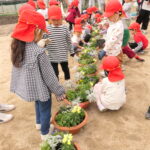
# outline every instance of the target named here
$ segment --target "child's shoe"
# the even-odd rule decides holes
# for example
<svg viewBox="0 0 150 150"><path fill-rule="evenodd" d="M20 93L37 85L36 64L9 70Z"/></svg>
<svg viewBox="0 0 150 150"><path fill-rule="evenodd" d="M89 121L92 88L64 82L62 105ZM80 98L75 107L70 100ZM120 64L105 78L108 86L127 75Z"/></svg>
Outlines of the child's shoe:
<svg viewBox="0 0 150 150"><path fill-rule="evenodd" d="M0 113L0 124L3 123L7 122L11 120L12 120L13 116L14 115L10 114Z"/></svg>
<svg viewBox="0 0 150 150"><path fill-rule="evenodd" d="M37 124L35 125L37 130L40 130L41 128L41 124Z"/></svg>
<svg viewBox="0 0 150 150"><path fill-rule="evenodd" d="M15 109L15 106L13 105L4 104L0 104L0 111L3 112L7 112L12 110Z"/></svg>
<svg viewBox="0 0 150 150"><path fill-rule="evenodd" d="M137 55L134 57L139 61L144 62L145 60Z"/></svg>

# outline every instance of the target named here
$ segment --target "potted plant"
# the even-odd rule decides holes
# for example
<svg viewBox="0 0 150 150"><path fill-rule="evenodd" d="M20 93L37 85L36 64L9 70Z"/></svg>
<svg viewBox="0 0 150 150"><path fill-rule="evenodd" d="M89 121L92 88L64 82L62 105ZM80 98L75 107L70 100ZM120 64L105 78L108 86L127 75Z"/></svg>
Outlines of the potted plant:
<svg viewBox="0 0 150 150"><path fill-rule="evenodd" d="M88 76L95 76L97 71L97 67L96 64L89 64L91 65L82 66L81 65L78 69L79 73L80 71L83 75Z"/></svg>
<svg viewBox="0 0 150 150"><path fill-rule="evenodd" d="M75 106L69 105L61 107L60 107L59 111L56 113L55 114L53 118L53 123L55 127L56 128L60 130L61 131L66 131L71 133L74 134L78 132L79 132L80 128L82 128L87 122L88 115L87 115L86 111L79 106L77 105Z"/></svg>
<svg viewBox="0 0 150 150"><path fill-rule="evenodd" d="M80 150L79 146L73 142L73 138L72 134L66 134L61 132L57 132L52 135L47 136L46 140L44 141L43 142L40 146L40 150Z"/></svg>

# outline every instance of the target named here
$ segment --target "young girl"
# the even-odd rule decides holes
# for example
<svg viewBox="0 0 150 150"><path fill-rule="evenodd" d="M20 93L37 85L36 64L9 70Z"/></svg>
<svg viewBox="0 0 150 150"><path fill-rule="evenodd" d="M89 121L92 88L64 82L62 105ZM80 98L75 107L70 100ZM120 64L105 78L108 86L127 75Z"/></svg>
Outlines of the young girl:
<svg viewBox="0 0 150 150"><path fill-rule="evenodd" d="M28 10L24 10L21 14L19 18L18 23L15 28L12 35L13 39L11 46L11 58L13 66L12 70L11 87L11 91L19 96L23 99L28 102L35 102L36 118L36 125L40 128L41 132L41 137L43 140L49 132L50 125L51 109L51 93L55 94L58 100L63 100L65 91L63 87L59 84L56 76L48 58L45 52L46 49L38 47L37 42L41 39L43 32L47 32L45 21L44 17L36 11Z"/></svg>
<svg viewBox="0 0 150 150"><path fill-rule="evenodd" d="M133 43L129 43L129 45L133 50L135 53L140 52L145 52L143 50L147 48L148 46L148 38L147 40L146 36L143 35L140 29L140 25L137 23L132 23L129 27L129 29L131 33L133 36L135 42Z"/></svg>
<svg viewBox="0 0 150 150"><path fill-rule="evenodd" d="M51 43L49 43L47 47L49 58L54 70L57 77L59 76L58 65L59 63L61 66L65 76L65 80L69 80L70 78L70 74L68 64L68 51L73 57L74 52L72 48L71 41L70 33L67 27L67 26L62 25L62 13L60 7L56 6L51 6L48 10L49 22L51 23L47 28L49 32L48 37L51 41Z"/></svg>
<svg viewBox="0 0 150 150"><path fill-rule="evenodd" d="M73 28L74 23L75 25L75 19L76 17L80 17L80 12L78 8L78 4L79 4L78 0L74 0L70 5L69 9L68 10L68 17L67 15L66 20L69 24L69 30L71 31Z"/></svg>
<svg viewBox="0 0 150 150"><path fill-rule="evenodd" d="M104 17L107 17L109 19L110 23L109 27L107 31L106 40L105 46L103 51L100 51L99 55L99 59L102 59L104 55L111 56L117 56L121 61L122 57L122 42L124 30L123 24L120 17L122 14L123 13L122 6L119 1L115 0L110 0L106 6L105 13L104 12Z"/></svg>
<svg viewBox="0 0 150 150"><path fill-rule="evenodd" d="M103 78L102 81L101 81L94 86L94 90L93 90L96 100L97 105L99 110L102 111L109 109L110 110L117 110L121 108L126 101L125 86L124 74L123 74L121 69L120 67L120 63L117 57L113 56L108 56L104 58L102 62L101 69L103 69L105 73L106 77L107 78Z"/></svg>
<svg viewBox="0 0 150 150"><path fill-rule="evenodd" d="M38 0L37 3L37 5L39 9L36 11L38 12L43 15L43 17L46 19L44 20L48 20L48 9L47 9L45 4L43 0Z"/></svg>

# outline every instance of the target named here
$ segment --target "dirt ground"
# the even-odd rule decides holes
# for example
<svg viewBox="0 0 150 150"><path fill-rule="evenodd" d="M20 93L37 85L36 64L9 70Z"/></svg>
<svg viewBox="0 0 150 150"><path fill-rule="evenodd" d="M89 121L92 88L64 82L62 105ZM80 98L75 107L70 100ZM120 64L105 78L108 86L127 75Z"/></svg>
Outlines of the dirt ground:
<svg viewBox="0 0 150 150"><path fill-rule="evenodd" d="M124 63L126 68L125 74L126 76L127 98L127 102L121 110L117 111L110 111L102 113L98 111L96 104L92 104L87 110L89 116L88 123L78 134L74 136L74 140L80 145L81 150L150 150L150 121L145 120L144 116L147 109L150 104L150 97L149 93L150 89L150 55L150 47L146 50L147 52L141 56L145 59L145 63L138 62L134 59L130 60L126 58ZM14 119L8 123L2 124L0 126L0 150L39 150L39 146L41 142L39 130L38 132L35 128L35 121L34 103L29 103L25 102L15 95L10 93L9 89L11 72L10 51L10 44L11 42L10 33L12 30L14 25L3 25L0 29L0 103L14 104L17 108L11 112L14 116ZM55 112L57 111L59 106L63 104L63 102L59 103L53 98L53 107L52 111ZM71 74L73 77L73 68L75 64L74 60L71 57L69 61L71 70ZM150 41L150 30L148 35ZM61 78L63 78L63 75L61 71Z"/></svg>

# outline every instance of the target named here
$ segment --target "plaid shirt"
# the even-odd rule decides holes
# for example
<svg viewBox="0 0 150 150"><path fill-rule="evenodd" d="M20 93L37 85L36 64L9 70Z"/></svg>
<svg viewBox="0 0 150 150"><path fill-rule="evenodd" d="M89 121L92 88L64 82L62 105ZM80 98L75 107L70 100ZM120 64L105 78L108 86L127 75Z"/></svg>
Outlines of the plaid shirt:
<svg viewBox="0 0 150 150"><path fill-rule="evenodd" d="M48 57L45 52L45 48L40 48L36 43L32 42L30 43L26 43L24 59L21 67L17 68L13 66L12 72L11 85L11 89L10 87L11 92L15 93L22 98L27 101L34 101L38 100L43 101L47 101L50 97L51 92L55 94L57 96L61 96L65 92L64 88L60 85L56 77L53 69L51 65Z"/></svg>

